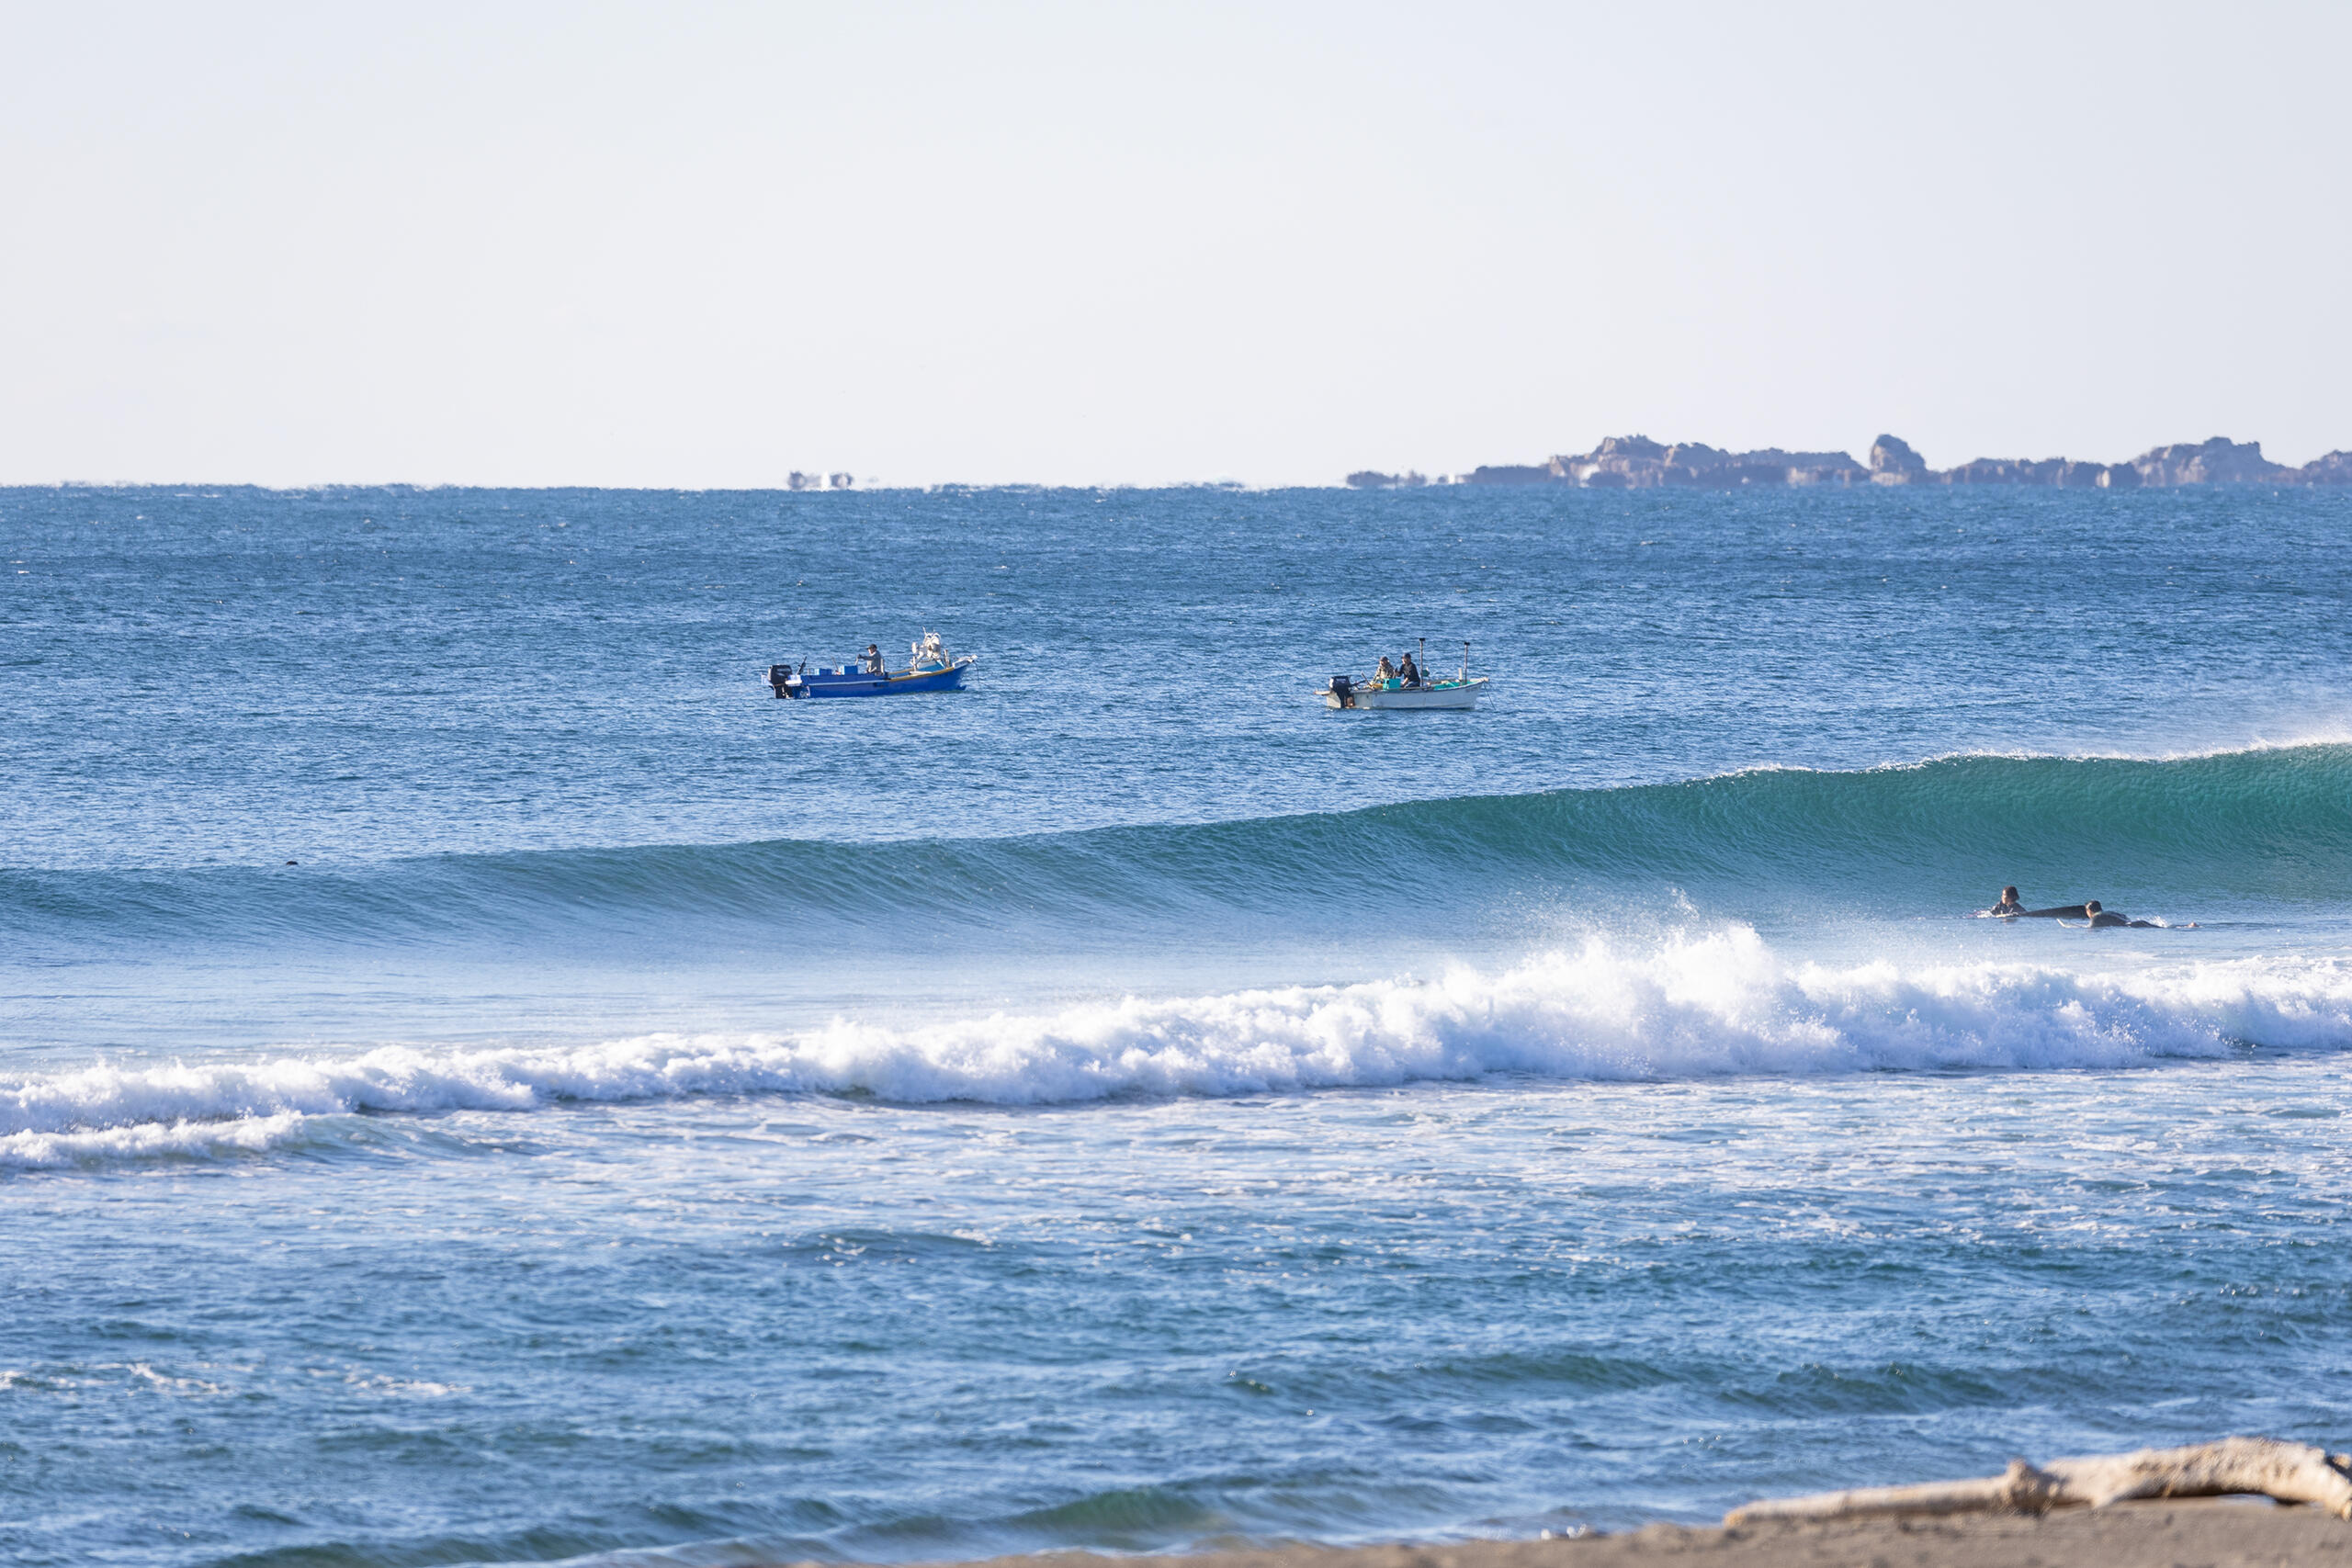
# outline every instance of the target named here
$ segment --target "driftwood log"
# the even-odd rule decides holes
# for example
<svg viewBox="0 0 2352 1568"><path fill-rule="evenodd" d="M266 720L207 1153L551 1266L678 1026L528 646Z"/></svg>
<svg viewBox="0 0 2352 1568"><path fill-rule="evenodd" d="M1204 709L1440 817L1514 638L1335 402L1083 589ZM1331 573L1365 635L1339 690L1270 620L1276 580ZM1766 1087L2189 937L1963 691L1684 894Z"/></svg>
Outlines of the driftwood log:
<svg viewBox="0 0 2352 1568"><path fill-rule="evenodd" d="M1726 1527L1772 1520L1821 1520L1866 1517L1931 1516L1977 1512L2040 1513L2068 1506L2100 1506L2122 1500L2253 1495L2320 1507L2339 1517L2352 1519L2352 1456L2270 1438L2232 1437L2215 1442L2120 1455L2060 1459L2040 1467L2014 1460L2003 1475L1970 1480L1840 1491L1749 1504L1725 1516Z"/></svg>

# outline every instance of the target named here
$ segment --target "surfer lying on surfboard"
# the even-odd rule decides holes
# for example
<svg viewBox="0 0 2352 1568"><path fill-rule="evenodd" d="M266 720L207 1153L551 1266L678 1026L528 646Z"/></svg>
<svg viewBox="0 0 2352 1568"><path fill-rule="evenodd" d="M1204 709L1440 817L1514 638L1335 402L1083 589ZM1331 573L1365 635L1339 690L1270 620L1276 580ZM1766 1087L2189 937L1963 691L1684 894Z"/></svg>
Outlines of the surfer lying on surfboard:
<svg viewBox="0 0 2352 1568"><path fill-rule="evenodd" d="M1991 908L1979 911L1980 916L1991 918L2061 918L2068 916L2080 916L2084 911L2084 906L2080 904L2041 909L2025 909L2019 900L2018 890L2014 885L2002 887L1998 902Z"/></svg>
<svg viewBox="0 0 2352 1568"><path fill-rule="evenodd" d="M2023 908L2016 886L2002 888L1999 901L1990 908L1978 911L1979 917L2006 919L2025 918L2082 919L2093 929L2121 927L2143 929L2173 929L2150 920L2135 920L2117 912L2106 910L2098 899L2087 900L2081 904L2035 909ZM2177 929L2194 929L2192 925Z"/></svg>

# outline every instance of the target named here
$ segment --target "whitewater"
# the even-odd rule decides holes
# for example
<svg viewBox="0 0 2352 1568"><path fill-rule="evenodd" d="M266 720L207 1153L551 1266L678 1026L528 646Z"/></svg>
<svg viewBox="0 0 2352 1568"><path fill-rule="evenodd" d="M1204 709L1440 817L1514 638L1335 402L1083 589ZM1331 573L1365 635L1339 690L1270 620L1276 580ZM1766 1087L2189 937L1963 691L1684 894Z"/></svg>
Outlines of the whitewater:
<svg viewBox="0 0 2352 1568"><path fill-rule="evenodd" d="M813 494L224 489L1 491L0 753L14 833L0 852L0 1199L11 1314L0 1332L0 1555L130 1564L933 1560L1008 1551L1507 1535L1710 1517L1747 1496L2250 1429L2338 1440L2352 1258L2340 1233L2352 1111L2352 512L2329 493L1991 491L1940 494L1060 491ZM770 661L836 659L926 625L985 656L970 694L873 704L776 704L756 678ZM1474 715L1333 715L1314 688L1422 637L1467 639L1496 694ZM2011 882L2036 906L2095 897L2154 924L2127 931L1976 917Z"/></svg>
<svg viewBox="0 0 2352 1568"><path fill-rule="evenodd" d="M307 1119L389 1111L533 1111L573 1103L741 1095L862 1095L908 1103L1033 1105L1153 1096L1222 1096L1485 1079L1494 1076L1646 1081L1722 1075L2127 1067L2253 1050L2352 1049L2352 964L2337 958L2163 965L2104 976L2020 964L1904 968L1884 961L1852 967L1786 963L1744 929L1630 956L1598 942L1491 975L1458 965L1430 978L1082 1004L1048 1015L989 1017L895 1031L842 1018L802 1035L656 1035L569 1048L453 1051L388 1045L358 1053L163 1066L96 1066L0 1083L0 1163L26 1167L264 1147L316 1135Z"/></svg>

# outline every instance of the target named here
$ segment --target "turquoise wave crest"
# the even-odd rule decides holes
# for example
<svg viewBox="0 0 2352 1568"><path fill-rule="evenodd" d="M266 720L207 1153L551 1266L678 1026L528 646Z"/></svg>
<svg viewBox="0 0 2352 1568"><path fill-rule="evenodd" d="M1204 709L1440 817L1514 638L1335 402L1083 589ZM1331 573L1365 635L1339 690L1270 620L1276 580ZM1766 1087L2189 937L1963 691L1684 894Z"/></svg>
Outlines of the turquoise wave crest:
<svg viewBox="0 0 2352 1568"><path fill-rule="evenodd" d="M971 930L1058 929L1097 940L1175 939L1207 923L1340 929L1371 910L1466 911L1533 897L1609 900L1674 891L1723 899L1784 900L1902 913L1983 904L2011 881L2032 901L2185 899L2197 904L2352 904L2352 745L2324 744L2162 760L1966 756L1862 771L1759 770L1683 783L1406 803L1344 812L1002 838L849 843L800 840L436 856L358 865L0 873L0 928L25 942L553 942L637 933L656 940Z"/></svg>

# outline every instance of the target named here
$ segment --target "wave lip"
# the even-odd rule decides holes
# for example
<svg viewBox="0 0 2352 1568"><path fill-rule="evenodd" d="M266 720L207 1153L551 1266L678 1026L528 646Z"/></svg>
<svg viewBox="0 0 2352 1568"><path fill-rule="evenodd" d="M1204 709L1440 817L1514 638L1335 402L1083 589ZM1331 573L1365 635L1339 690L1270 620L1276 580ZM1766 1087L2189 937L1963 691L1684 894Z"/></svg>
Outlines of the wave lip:
<svg viewBox="0 0 2352 1568"><path fill-rule="evenodd" d="M38 1168L163 1156L212 1157L277 1147L302 1134L311 1118L383 1112L527 1111L570 1102L652 1100L773 1093L859 1094L900 1103L1072 1104L1118 1099L1281 1093L1516 1076L1549 1080L1655 1081L1733 1075L1804 1076L1883 1070L2121 1068L2254 1047L2352 1049L2352 965L2335 958L2212 962L2096 976L2031 964L1837 965L1783 961L1747 928L1628 952L1598 940L1493 973L1458 965L1435 977L1083 1004L1048 1014L1001 1014L904 1028L845 1020L797 1034L650 1035L573 1047L452 1051L389 1046L348 1056L289 1056L234 1064L84 1068L0 1082L0 1167Z"/></svg>

